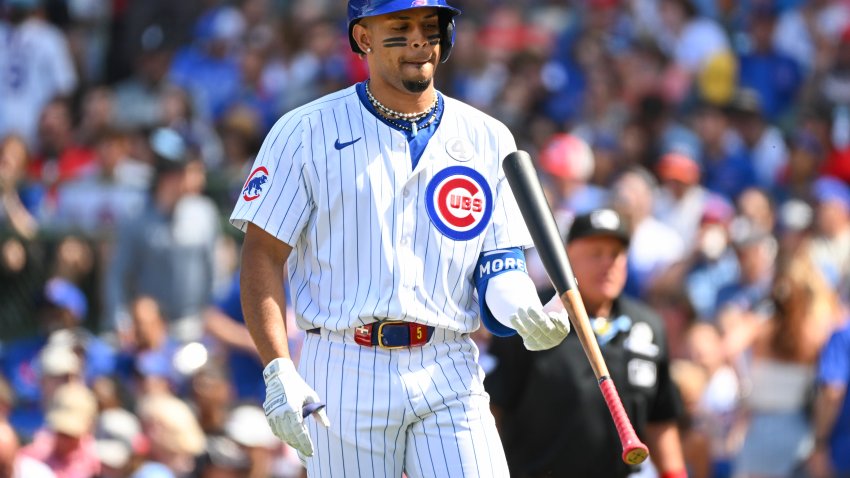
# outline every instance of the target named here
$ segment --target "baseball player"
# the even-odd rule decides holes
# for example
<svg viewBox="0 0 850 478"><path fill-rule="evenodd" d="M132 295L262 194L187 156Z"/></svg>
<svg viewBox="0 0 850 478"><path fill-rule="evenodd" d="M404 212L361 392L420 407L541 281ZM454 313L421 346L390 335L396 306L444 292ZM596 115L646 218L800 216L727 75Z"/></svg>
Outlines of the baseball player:
<svg viewBox="0 0 850 478"><path fill-rule="evenodd" d="M371 79L319 99L283 115L266 137L230 221L246 233L242 253L241 286L246 323L265 366L265 412L274 434L298 450L311 476L507 476L507 464L483 386L483 373L477 362L478 350L469 336L482 323L496 335L520 334L528 350L543 350L559 344L569 333L568 317L557 299L543 307L526 272L524 250L532 244L500 165L502 158L516 149L514 138L502 123L437 91L432 82L437 65L448 58L454 42L454 17L461 12L442 0L350 0L348 6L350 47L367 59ZM284 322L283 265L289 277L289 295L299 326L307 332L297 371L289 356ZM328 405L308 419L320 400Z"/></svg>

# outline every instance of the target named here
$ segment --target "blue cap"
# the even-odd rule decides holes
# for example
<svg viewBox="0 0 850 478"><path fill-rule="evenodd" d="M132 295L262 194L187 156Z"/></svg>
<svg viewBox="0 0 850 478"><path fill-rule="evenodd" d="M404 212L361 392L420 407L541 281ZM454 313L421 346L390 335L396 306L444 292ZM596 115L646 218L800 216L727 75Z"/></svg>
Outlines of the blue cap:
<svg viewBox="0 0 850 478"><path fill-rule="evenodd" d="M141 375L148 376L162 377L171 379L172 373L172 368L171 361L167 355L162 351L145 351L136 356L135 361L135 366L137 370Z"/></svg>
<svg viewBox="0 0 850 478"><path fill-rule="evenodd" d="M823 176L816 180L813 185L812 192L815 199L819 202L837 202L842 204L846 209L850 210L850 187L842 181L836 178L828 176Z"/></svg>
<svg viewBox="0 0 850 478"><path fill-rule="evenodd" d="M56 306L70 311L77 320L81 320L87 315L87 299L81 290L75 285L66 279L58 278L53 278L47 282L44 293L47 301Z"/></svg>
<svg viewBox="0 0 850 478"><path fill-rule="evenodd" d="M445 20L441 26L441 62L445 62L448 58L452 49L454 41L454 16L459 15L462 11L447 4L445 0L348 0L348 20L349 40L352 51L359 54L364 54L354 39L352 33L354 25L361 19L415 8L436 7L449 15L439 15Z"/></svg>

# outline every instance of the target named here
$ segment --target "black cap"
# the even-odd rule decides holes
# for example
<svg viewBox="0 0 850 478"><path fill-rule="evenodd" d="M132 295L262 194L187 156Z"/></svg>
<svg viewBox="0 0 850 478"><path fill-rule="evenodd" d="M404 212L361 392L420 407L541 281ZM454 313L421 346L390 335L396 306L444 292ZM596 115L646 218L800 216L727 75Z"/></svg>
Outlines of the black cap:
<svg viewBox="0 0 850 478"><path fill-rule="evenodd" d="M574 240L582 238L603 236L612 237L621 241L627 247L630 241L630 234L624 222L616 211L609 209L598 209L587 213L576 216L570 227L567 237L568 244Z"/></svg>

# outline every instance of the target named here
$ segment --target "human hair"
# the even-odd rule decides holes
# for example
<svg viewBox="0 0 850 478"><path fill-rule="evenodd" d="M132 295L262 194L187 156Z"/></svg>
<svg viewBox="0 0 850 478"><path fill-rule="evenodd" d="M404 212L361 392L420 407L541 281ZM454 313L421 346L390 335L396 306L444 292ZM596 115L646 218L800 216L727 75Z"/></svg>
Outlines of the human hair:
<svg viewBox="0 0 850 478"><path fill-rule="evenodd" d="M839 310L839 298L811 257L808 247L799 247L787 256L781 256L771 290L771 296L775 308L768 342L772 355L779 359L800 362L811 362L816 359L820 349L830 332Z"/></svg>

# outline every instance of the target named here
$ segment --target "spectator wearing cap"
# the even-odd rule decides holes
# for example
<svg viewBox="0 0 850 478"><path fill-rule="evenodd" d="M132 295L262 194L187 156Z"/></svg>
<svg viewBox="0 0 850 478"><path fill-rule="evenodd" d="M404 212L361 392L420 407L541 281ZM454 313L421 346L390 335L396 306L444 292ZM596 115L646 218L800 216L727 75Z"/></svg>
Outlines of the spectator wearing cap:
<svg viewBox="0 0 850 478"><path fill-rule="evenodd" d="M114 85L114 118L117 127L130 130L140 128L153 128L161 123L163 114L161 106L161 102L166 90L172 82L166 77L173 55L173 40L168 29L161 24L152 23L134 32L139 36L125 41L132 45L133 55L129 57L133 62L130 76ZM155 2L143 2L139 5L134 2L131 6L150 4ZM128 34L134 29L128 28Z"/></svg>
<svg viewBox="0 0 850 478"><path fill-rule="evenodd" d="M674 229L686 244L693 244L697 232L699 228L700 219L709 195L708 191L700 185L700 168L698 163L686 153L671 151L663 155L656 166L656 171L661 183L655 203L655 214L658 219Z"/></svg>
<svg viewBox="0 0 850 478"><path fill-rule="evenodd" d="M236 52L241 45L246 22L239 9L229 6L216 6L203 13L198 19L194 28L194 42L176 52L168 74L171 81L189 92L198 108L197 115L208 120L218 120L223 114L229 100L238 96L241 76Z"/></svg>
<svg viewBox="0 0 850 478"><path fill-rule="evenodd" d="M91 391L82 383L70 383L59 387L50 402L46 418L46 426L37 433L32 443L21 450L22 454L43 462L51 468L58 478L92 478L100 474L100 462L98 458L92 433L98 411L96 401Z"/></svg>
<svg viewBox="0 0 850 478"><path fill-rule="evenodd" d="M787 168L789 152L781 131L767 121L762 100L763 94L759 91L747 88L738 90L730 105L730 115L734 125L742 140L752 162L755 171L757 185L769 191L776 190L782 183Z"/></svg>
<svg viewBox="0 0 850 478"><path fill-rule="evenodd" d="M195 458L203 453L206 443L206 439L193 413L186 403L171 395L165 394L156 394L144 398L138 406L138 415L144 432L149 442L149 451L147 459L131 476L131 478L173 478L187 475L195 466Z"/></svg>
<svg viewBox="0 0 850 478"><path fill-rule="evenodd" d="M815 261L833 285L847 297L850 280L850 186L838 179L826 176L816 180L812 187L812 192L815 202L815 235L811 243L811 252Z"/></svg>
<svg viewBox="0 0 850 478"><path fill-rule="evenodd" d="M51 336L57 332L70 330L78 326L87 313L87 301L83 293L73 284L61 278L52 278L45 286L36 314L39 330L39 335L17 339L6 343L0 356L0 369L7 378L18 396L18 401L10 419L15 427L25 436L31 435L42 422L43 418L41 406L45 392L43 380L53 381L50 377L68 377L70 373L78 377L82 374L81 358L66 345L51 348L49 344ZM53 352L61 350L61 355L57 356Z"/></svg>
<svg viewBox="0 0 850 478"><path fill-rule="evenodd" d="M643 168L636 167L623 172L612 187L614 208L619 212L630 229L631 241L628 251L629 265L629 281L626 287L626 292L638 298L652 287L654 281L672 265L685 258L686 251L684 243L676 231L653 216L654 198L657 185L653 176Z"/></svg>
<svg viewBox="0 0 850 478"><path fill-rule="evenodd" d="M503 439L511 475L516 477L565 476L609 478L625 477L642 467L628 467L619 458L621 447L607 408L577 337L573 334L547 353L524 352L521 341L511 338L494 340L489 351L499 360L497 366L484 380ZM645 305L622 295L627 275L627 251L631 236L620 216L612 209L599 209L576 217L568 232L567 249L581 294L606 363L637 433L652 451L652 461L661 476L687 476L676 421L682 412L680 398L670 377L666 335L661 318Z"/></svg>
<svg viewBox="0 0 850 478"><path fill-rule="evenodd" d="M77 85L77 76L66 38L58 28L44 20L39 13L42 6L42 0L6 0L5 4L10 24L4 47L4 54L0 61L0 69L10 75L0 86L0 131L0 137L13 132L22 135L30 148L37 144L39 117L46 104L55 97L70 95Z"/></svg>
<svg viewBox="0 0 850 478"><path fill-rule="evenodd" d="M199 338L202 332L200 313L210 300L214 276L214 249L219 233L218 213L211 201L205 197L187 194L186 171L188 153L185 140L173 129L158 129L151 135L150 146L156 157L156 174L146 207L140 215L120 228L106 282L106 328L120 331L129 329L128 307L133 298L144 295L154 298L168 321L171 332L179 341L190 341Z"/></svg>
<svg viewBox="0 0 850 478"><path fill-rule="evenodd" d="M720 290L737 282L740 274L738 261L729 237L729 226L735 214L733 206L719 195L711 194L708 199L701 214L693 248L688 260L683 264L685 277L683 281L686 294L694 309L697 320L715 322L717 318L718 295Z"/></svg>
<svg viewBox="0 0 850 478"><path fill-rule="evenodd" d="M147 452L147 442L142 432L140 421L133 413L121 408L113 408L101 412L97 419L94 433L97 452L102 465L101 478L123 478L130 475L135 468L139 465L143 455Z"/></svg>
<svg viewBox="0 0 850 478"><path fill-rule="evenodd" d="M773 280L778 249L777 241L771 232L763 231L747 219L738 217L730 225L730 236L740 269L738 281L721 289L718 293L717 304L720 323L736 322L742 318L754 317L764 319L770 316L772 305L769 300L771 284Z"/></svg>
<svg viewBox="0 0 850 478"><path fill-rule="evenodd" d="M232 410L224 426L224 436L238 446L243 452L248 460L248 469L240 476L246 478L265 478L270 475L282 478L293 478L302 476L303 468L295 450L275 437L265 425L266 421L263 409L255 405L240 405Z"/></svg>
<svg viewBox="0 0 850 478"><path fill-rule="evenodd" d="M78 231L94 238L111 237L119 224L128 220L141 213L145 200L145 190L139 186L137 178L129 176L139 171L130 157L130 138L124 131L110 128L100 131L94 143L96 163L91 172L78 179L65 184L59 188L57 202L57 211L54 223L67 230ZM125 170L125 166L130 166L130 171Z"/></svg>
<svg viewBox="0 0 850 478"><path fill-rule="evenodd" d="M607 202L607 194L605 190L589 183L594 171L595 163L593 152L587 142L579 136L563 133L557 133L550 138L544 146L540 155L540 167L551 177L555 196L554 201L556 214L565 214L570 217L576 214L581 214L600 207Z"/></svg>
<svg viewBox="0 0 850 478"><path fill-rule="evenodd" d="M547 175L551 181L549 190L552 196L550 200L553 205L553 214L561 230L565 229L575 215L597 208L607 204L607 191L588 182L593 175L595 163L593 152L587 142L578 136L565 133L555 133L545 144L540 154L540 167ZM550 282L536 252L532 249L527 257L529 273L538 288L549 288Z"/></svg>
<svg viewBox="0 0 850 478"><path fill-rule="evenodd" d="M729 111L722 107L702 102L693 113L694 127L702 146L698 159L702 166L702 184L708 189L723 196L733 202L744 189L757 184L756 172L742 140L732 127Z"/></svg>
<svg viewBox="0 0 850 478"><path fill-rule="evenodd" d="M739 87L756 91L760 98L760 112L767 121L774 122L781 119L793 106L803 81L802 67L791 57L776 48L773 41L777 22L778 8L773 2L756 3L751 13L751 21L748 29L749 35L749 48L739 55Z"/></svg>
<svg viewBox="0 0 850 478"><path fill-rule="evenodd" d="M215 436L207 438L206 447L198 462L196 473L201 478L246 478L251 477L251 461L245 450L232 440L224 436ZM253 475L265 477L270 475L266 474L260 475Z"/></svg>

